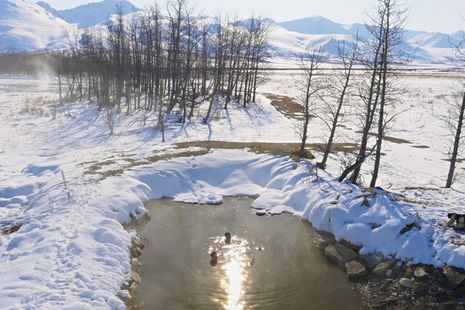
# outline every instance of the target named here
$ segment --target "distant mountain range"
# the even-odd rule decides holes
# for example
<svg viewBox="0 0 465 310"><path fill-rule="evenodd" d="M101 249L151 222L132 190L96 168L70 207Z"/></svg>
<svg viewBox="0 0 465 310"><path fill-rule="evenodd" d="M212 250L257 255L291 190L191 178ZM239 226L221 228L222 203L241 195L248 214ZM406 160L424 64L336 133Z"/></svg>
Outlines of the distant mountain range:
<svg viewBox="0 0 465 310"><path fill-rule="evenodd" d="M79 6L71 9L61 10L56 10L47 3L43 1L36 2L37 4L55 16L62 19L71 24L77 24L79 28L85 28L94 26L103 23L109 19L109 17L119 11L124 15L140 10L135 5L128 1L122 0L105 0L100 2L95 2Z"/></svg>
<svg viewBox="0 0 465 310"><path fill-rule="evenodd" d="M336 55L339 43L344 42L348 43L353 42L358 37L363 40L370 39L370 34L364 24L356 23L347 25L337 23L321 16L315 16L291 21L279 22L275 22L272 27L271 36L271 43L274 54L285 57L292 53L297 53L307 46L321 48L331 55ZM460 31L450 34L435 32L405 30L404 35L405 43L398 48L406 53L412 61L431 63L439 63L446 62L448 58L454 54L454 46L459 42L465 38L465 31Z"/></svg>
<svg viewBox="0 0 465 310"><path fill-rule="evenodd" d="M66 10L57 10L44 1L33 3L23 0L0 0L0 52L25 51L30 51L49 48L65 48L71 38L86 28L106 24L111 16L119 9L124 16L141 10L127 0L104 0L100 2L91 3ZM302 52L306 46L321 48L331 55L336 55L338 45L342 42L353 42L357 35L362 39L369 39L370 35L363 24L341 24L321 16L316 16L289 21L278 22L268 19L271 28L270 35L270 44L272 55L278 57L292 57ZM404 35L405 43L399 48L410 56L411 61L427 63L444 63L454 52L453 45L464 38L465 32L461 31L450 34L443 33L406 30Z"/></svg>

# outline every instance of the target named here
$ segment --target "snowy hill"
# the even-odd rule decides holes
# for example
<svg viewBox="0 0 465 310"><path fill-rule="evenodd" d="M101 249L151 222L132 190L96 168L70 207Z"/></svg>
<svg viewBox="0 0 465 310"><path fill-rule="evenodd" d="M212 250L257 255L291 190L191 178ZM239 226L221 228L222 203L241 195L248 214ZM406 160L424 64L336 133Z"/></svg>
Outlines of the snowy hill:
<svg viewBox="0 0 465 310"><path fill-rule="evenodd" d="M43 49L61 48L66 46L75 30L73 26L51 14L41 7L23 0L0 0L0 52L32 51Z"/></svg>
<svg viewBox="0 0 465 310"><path fill-rule="evenodd" d="M297 56L304 51L306 47L314 49L321 49L331 56L338 56L338 46L341 44L350 44L356 40L356 30L354 35L347 30L344 34L306 34L290 31L276 24L271 26L270 37L270 45L273 56L284 57L284 58ZM401 51L408 55L409 60L420 62L441 62L446 56L450 56L451 49L445 48L435 54L430 53L429 51L416 44L411 44L407 42L400 47ZM367 39L361 34L364 32L359 32L360 39ZM353 30L353 27L348 28ZM341 27L340 29L345 29Z"/></svg>
<svg viewBox="0 0 465 310"><path fill-rule="evenodd" d="M128 1L122 0L105 0L100 2L95 2L79 6L71 9L61 10L56 10L45 2L41 1L36 4L38 4L55 16L63 19L71 24L77 24L79 28L87 28L108 21L109 17L117 12L117 10L121 10L122 14L125 15L139 10L135 5Z"/></svg>
<svg viewBox="0 0 465 310"><path fill-rule="evenodd" d="M346 25L340 24L323 17L318 16L290 21L275 23L271 23L271 49L275 56L286 57L291 56L303 51L308 46L315 48L321 48L331 55L336 55L338 43L353 42L357 36L363 40L370 38L370 34L363 24L357 23ZM406 30L404 34L405 43L399 48L408 55L410 60L415 61L437 63L445 62L454 52L454 44L457 44L464 36L464 32L461 31L451 34Z"/></svg>
<svg viewBox="0 0 465 310"><path fill-rule="evenodd" d="M57 10L51 6L47 3L42 1L38 1L40 2L35 3L40 6L47 11L53 15L61 19L63 19L63 17L58 10Z"/></svg>
<svg viewBox="0 0 465 310"><path fill-rule="evenodd" d="M62 47L67 45L71 33L75 33L75 23L80 29L105 24L111 17L120 8L124 16L141 10L127 0L105 0L88 4L65 10L57 10L42 0L33 5L23 0L16 1L10 0L0 0L0 52L23 51L28 51L40 49ZM314 48L320 48L333 56L337 55L337 47L341 42L349 43L354 41L357 36L361 39L369 39L370 34L363 24L357 23L345 25L320 16L316 16L289 21L278 22L268 19L267 21L270 25L270 44L272 55L283 58L294 57L303 52L307 46ZM405 30L405 44L399 48L407 54L412 61L431 63L444 63L454 52L453 45L464 37L465 32L461 31L451 34ZM241 22L247 24L247 19Z"/></svg>
<svg viewBox="0 0 465 310"><path fill-rule="evenodd" d="M304 34L313 34L317 35L328 34L347 34L347 32L342 25L320 16L305 18L289 21L279 23L277 24L287 30Z"/></svg>

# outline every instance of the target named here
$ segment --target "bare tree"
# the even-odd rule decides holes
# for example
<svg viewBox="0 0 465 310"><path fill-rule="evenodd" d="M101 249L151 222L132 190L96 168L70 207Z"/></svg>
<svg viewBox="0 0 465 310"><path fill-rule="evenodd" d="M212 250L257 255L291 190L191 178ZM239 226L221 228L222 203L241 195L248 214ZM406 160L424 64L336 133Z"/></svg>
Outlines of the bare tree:
<svg viewBox="0 0 465 310"><path fill-rule="evenodd" d="M456 180L456 170L458 157L460 153L462 145L465 139L464 125L465 121L464 119L465 115L465 80L464 79L458 81L459 88L448 104L447 114L439 117L452 136L452 140L449 153L450 157L450 164L445 187L450 189ZM465 36L459 43L451 43L455 49L455 56L450 59L453 62L462 68L465 63Z"/></svg>
<svg viewBox="0 0 465 310"><path fill-rule="evenodd" d="M370 184L371 188L376 186L380 166L382 146L385 134L386 126L393 119L388 119L387 108L387 104L397 102L393 81L396 76L396 70L400 65L403 55L398 52L398 48L403 42L403 29L405 24L407 11L394 0L382 0L380 3L379 15L384 14L385 22L381 58L381 85L379 97L378 127L376 147L374 168Z"/></svg>
<svg viewBox="0 0 465 310"><path fill-rule="evenodd" d="M463 128L464 124L465 110L465 92L460 93L455 97L453 103L449 107L447 116L443 117L442 119L444 123L449 130L453 138L452 141L450 156L450 163L449 170L445 187L447 188L451 188L455 180L456 176L455 172L457 163L457 161L461 146L465 139L465 134ZM463 88L465 87L465 83L461 83Z"/></svg>
<svg viewBox="0 0 465 310"><path fill-rule="evenodd" d="M361 115L362 131L359 153L355 161L344 170L339 179L341 182L353 172L351 179L354 183L358 182L359 175L364 162L371 154L375 153L375 163L370 186L375 188L379 172L382 149L387 124L391 122L396 115L389 116L387 108L399 100L396 95L395 82L396 72L402 62L403 56L399 51L399 45L403 43L403 27L405 23L407 11L395 0L378 0L378 6L376 14L371 19L371 23L366 26L373 38L366 45L367 50L363 60L369 74L367 81L363 85L360 92L360 98L364 108ZM377 123L376 143L371 149L368 145L369 139L375 119Z"/></svg>
<svg viewBox="0 0 465 310"><path fill-rule="evenodd" d="M312 49L308 48L301 56L300 63L300 67L302 74L301 81L299 81L300 96L299 100L302 106L303 110L304 119L299 129L301 137L301 143L299 151L299 157L304 158L306 155L305 149L308 137L308 128L310 120L314 114L312 108L314 105L313 99L325 88L325 84L322 81L322 79L316 76L317 72L325 57L321 49Z"/></svg>
<svg viewBox="0 0 465 310"><path fill-rule="evenodd" d="M326 165L332 146L342 111L347 99L350 85L353 78L353 67L356 61L358 54L358 36L356 42L356 43L351 46L344 44L338 45L338 53L340 64L334 71L333 78L330 84L332 89L330 102L327 102L323 97L322 99L325 104L325 107L318 117L326 124L330 133L326 145L322 161L318 165L320 168L325 169Z"/></svg>

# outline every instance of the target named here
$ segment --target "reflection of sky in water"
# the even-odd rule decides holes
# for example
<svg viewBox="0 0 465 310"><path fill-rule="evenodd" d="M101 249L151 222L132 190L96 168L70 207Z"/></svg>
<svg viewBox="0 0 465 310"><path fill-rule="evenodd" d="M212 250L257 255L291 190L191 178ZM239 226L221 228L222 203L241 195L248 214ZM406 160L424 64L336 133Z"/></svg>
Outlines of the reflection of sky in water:
<svg viewBox="0 0 465 310"><path fill-rule="evenodd" d="M218 275L220 278L220 283L221 289L225 292L226 300L219 301L222 305L224 309L230 310L235 309L244 309L245 305L244 299L245 291L245 287L244 286L248 279L253 259L250 254L250 250L248 241L235 236L233 236L229 245L224 243L224 237L216 237L214 240L214 244L208 251L216 251L218 255L218 264L217 268L219 269Z"/></svg>

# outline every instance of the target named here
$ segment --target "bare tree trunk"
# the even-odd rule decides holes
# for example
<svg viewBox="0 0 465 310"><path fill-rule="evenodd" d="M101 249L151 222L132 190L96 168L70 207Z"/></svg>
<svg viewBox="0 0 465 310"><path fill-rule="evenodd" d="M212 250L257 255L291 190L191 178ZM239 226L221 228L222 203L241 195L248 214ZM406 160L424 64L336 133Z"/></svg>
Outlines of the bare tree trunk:
<svg viewBox="0 0 465 310"><path fill-rule="evenodd" d="M309 109L310 101L310 94L311 80L312 78L311 75L307 81L307 84L305 96L304 109L304 117L305 117L303 126L302 131L301 144L299 150L299 157L301 158L305 158L306 154L305 149L308 136L307 137L308 132L308 128L310 117L310 107Z"/></svg>
<svg viewBox="0 0 465 310"><path fill-rule="evenodd" d="M462 139L462 132L465 113L465 92L463 95L462 103L460 107L460 109L454 142L451 158L450 166L446 184L446 188L451 188L452 184L453 184L455 175L455 171L460 143Z"/></svg>
<svg viewBox="0 0 465 310"><path fill-rule="evenodd" d="M302 92L302 96L300 100L303 106L304 114L304 121L301 130L301 144L299 150L299 157L304 158L306 157L305 147L307 142L308 134L308 127L311 116L310 106L312 97L319 93L325 87L320 80L315 79L316 72L321 64L324 60L324 53L320 50L308 50L302 55L300 66L304 74L304 86L301 91Z"/></svg>
<svg viewBox="0 0 465 310"><path fill-rule="evenodd" d="M320 168L325 169L328 158L331 151L332 146L341 113L342 108L345 102L346 96L352 76L352 71L353 67L358 51L358 47L357 42L353 47L352 54L348 60L345 53L344 47L339 47L339 52L342 63L344 66L343 71L343 81L339 96L337 100L337 107L332 120L329 138L326 144L325 150L322 161L318 165Z"/></svg>

